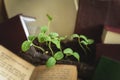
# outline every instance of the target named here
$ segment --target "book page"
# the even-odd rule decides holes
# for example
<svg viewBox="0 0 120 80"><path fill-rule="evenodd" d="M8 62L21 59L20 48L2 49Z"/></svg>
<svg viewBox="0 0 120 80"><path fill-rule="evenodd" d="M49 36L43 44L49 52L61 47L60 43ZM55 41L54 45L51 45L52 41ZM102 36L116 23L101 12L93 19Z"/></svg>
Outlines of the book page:
<svg viewBox="0 0 120 80"><path fill-rule="evenodd" d="M35 67L19 57L15 55L15 54L8 50L4 47L0 45L0 80L30 80L30 77Z"/></svg>
<svg viewBox="0 0 120 80"><path fill-rule="evenodd" d="M27 37L30 35L34 35L35 32L37 28L35 24L36 20L35 18L27 16L21 15L20 14L20 19L24 30Z"/></svg>
<svg viewBox="0 0 120 80"><path fill-rule="evenodd" d="M30 80L77 80L77 70L76 66L72 65L56 65L50 68L48 68L44 65L36 67L35 71L34 71L33 75L32 75Z"/></svg>

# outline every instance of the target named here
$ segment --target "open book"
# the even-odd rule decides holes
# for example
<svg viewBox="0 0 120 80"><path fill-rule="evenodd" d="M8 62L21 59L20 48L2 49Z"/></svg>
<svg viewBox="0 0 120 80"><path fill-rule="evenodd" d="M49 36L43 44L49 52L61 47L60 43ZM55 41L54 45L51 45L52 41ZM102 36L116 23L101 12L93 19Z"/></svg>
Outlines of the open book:
<svg viewBox="0 0 120 80"><path fill-rule="evenodd" d="M74 70L74 69L71 71L72 68L76 66L69 65L69 67L66 66L68 65L57 65L51 68L46 68L46 66L42 65L35 67L37 66L34 66L31 64L27 62L21 58L17 56L13 53L4 47L0 45L0 80L78 80L76 79L77 77L73 74L76 73L77 70ZM62 71L61 69L62 67Z"/></svg>

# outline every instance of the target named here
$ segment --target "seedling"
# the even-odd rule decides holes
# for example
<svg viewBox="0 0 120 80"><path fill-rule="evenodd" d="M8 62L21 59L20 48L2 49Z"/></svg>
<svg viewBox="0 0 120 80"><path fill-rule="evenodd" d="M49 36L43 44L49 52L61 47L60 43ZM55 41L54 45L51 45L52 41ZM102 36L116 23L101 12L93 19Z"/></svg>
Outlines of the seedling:
<svg viewBox="0 0 120 80"><path fill-rule="evenodd" d="M90 48L88 46L94 43L94 40L93 39L89 39L85 36L83 35L73 34L71 37L71 39L77 38L78 42L80 46L86 55L87 53L86 49L87 49L91 52ZM84 48L85 45L86 48ZM84 45L84 46L83 47L83 45Z"/></svg>
<svg viewBox="0 0 120 80"><path fill-rule="evenodd" d="M42 26L40 30L40 34L39 32L38 36L32 36L32 35L28 37L28 40L24 41L22 44L21 48L23 52L25 52L29 50L31 46L32 46L38 49L42 52L42 54L48 55L48 54L44 54L48 51L46 49L41 46L39 46L35 44L34 43L33 41L37 38L38 41L41 45L42 43L46 44L50 51L49 53L52 53L50 54L49 55L50 56L46 62L46 66L49 67L51 67L55 65L57 61L62 60L66 57L68 58L68 56L72 56L78 60L79 62L80 60L80 55L76 52L75 52L70 48L62 49L61 46L61 41L65 40L66 39L67 39L66 35L65 37L60 37L58 33L54 32L48 33L47 32L49 28L51 20L52 22L52 17L47 14L48 19L49 21L47 26ZM52 45L53 43L58 50L56 51L55 52L52 48Z"/></svg>

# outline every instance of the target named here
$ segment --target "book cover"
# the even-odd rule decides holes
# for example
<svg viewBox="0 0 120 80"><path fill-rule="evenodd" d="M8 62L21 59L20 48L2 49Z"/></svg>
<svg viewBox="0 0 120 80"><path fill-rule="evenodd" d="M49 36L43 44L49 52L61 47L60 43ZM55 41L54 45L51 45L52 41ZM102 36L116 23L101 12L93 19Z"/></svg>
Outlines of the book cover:
<svg viewBox="0 0 120 80"><path fill-rule="evenodd" d="M21 49L21 45L23 41L27 39L27 38L30 34L30 31L34 31L33 28L32 28L26 24L36 21L35 20L35 18L27 16L21 15L23 14L19 14L9 19L2 23L0 23L0 36L1 36L0 40L0 44L4 45L6 47L12 51L16 53L20 53L19 52Z"/></svg>
<svg viewBox="0 0 120 80"><path fill-rule="evenodd" d="M104 56L102 56L97 66L92 80L120 80L120 62Z"/></svg>

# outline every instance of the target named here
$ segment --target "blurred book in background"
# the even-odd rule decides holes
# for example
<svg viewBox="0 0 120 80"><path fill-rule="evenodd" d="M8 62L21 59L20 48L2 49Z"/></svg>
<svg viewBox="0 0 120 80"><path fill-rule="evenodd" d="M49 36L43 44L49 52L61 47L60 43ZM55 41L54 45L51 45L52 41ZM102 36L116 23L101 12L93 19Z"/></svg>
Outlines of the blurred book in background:
<svg viewBox="0 0 120 80"><path fill-rule="evenodd" d="M34 33L36 31L37 27L30 26L30 22L31 23L35 22L36 19L32 17L21 15L23 14L18 14L20 15L17 15L11 18L0 24L0 36L1 36L0 40L0 44L5 46L7 48L16 53L20 53L19 52L21 49L21 45L24 40L26 40L29 35Z"/></svg>
<svg viewBox="0 0 120 80"><path fill-rule="evenodd" d="M109 26L105 26L102 34L102 42L105 44L120 44L120 27L115 27Z"/></svg>

